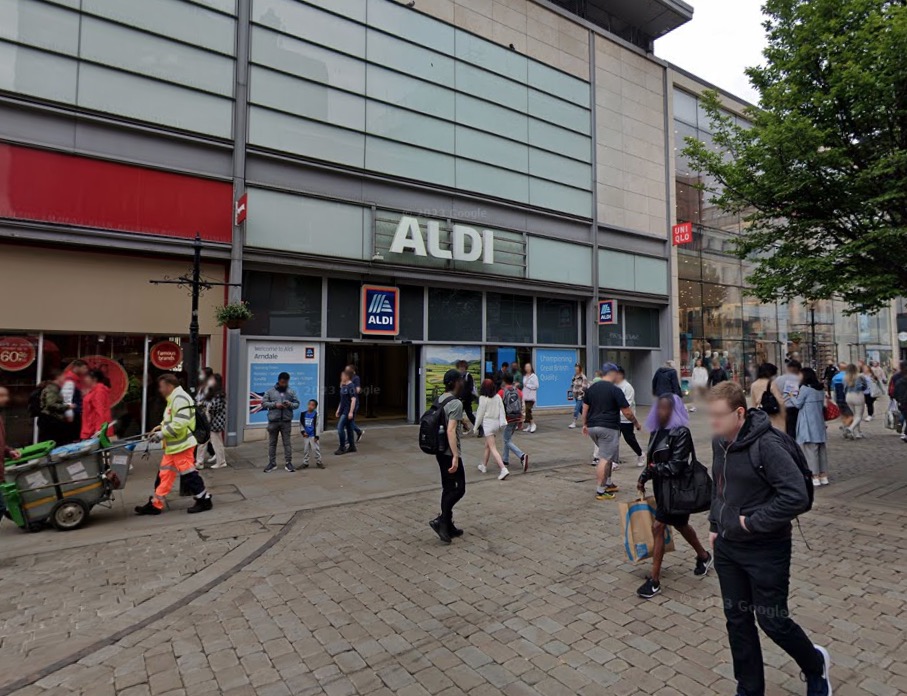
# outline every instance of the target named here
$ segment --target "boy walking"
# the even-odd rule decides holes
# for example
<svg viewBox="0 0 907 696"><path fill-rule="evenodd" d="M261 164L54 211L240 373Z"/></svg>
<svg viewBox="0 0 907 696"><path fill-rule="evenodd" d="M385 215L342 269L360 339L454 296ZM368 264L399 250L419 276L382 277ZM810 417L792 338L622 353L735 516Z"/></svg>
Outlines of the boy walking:
<svg viewBox="0 0 907 696"><path fill-rule="evenodd" d="M825 649L812 643L802 628L791 619L788 606L793 519L808 508L809 498L804 476L782 440L785 436L773 429L768 415L757 409L747 410L745 394L737 383L723 382L712 389L708 396L709 418L713 435L713 499L709 520L716 568L719 578L738 696L765 696L764 668L757 623L772 640L797 662L805 679L807 696L832 696L829 678L830 658Z"/></svg>
<svg viewBox="0 0 907 696"><path fill-rule="evenodd" d="M310 456L314 457L317 468L321 469L325 468L322 459L319 440L321 432L319 426L317 408L318 402L313 399L308 401L307 410L302 414L300 423L304 446L303 463L304 469L309 467Z"/></svg>

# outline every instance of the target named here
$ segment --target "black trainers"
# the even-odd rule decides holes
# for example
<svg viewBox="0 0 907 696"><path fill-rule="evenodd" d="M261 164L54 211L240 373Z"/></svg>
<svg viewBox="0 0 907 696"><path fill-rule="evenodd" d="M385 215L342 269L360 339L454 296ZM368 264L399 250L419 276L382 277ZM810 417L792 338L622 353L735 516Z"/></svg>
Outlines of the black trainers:
<svg viewBox="0 0 907 696"><path fill-rule="evenodd" d="M341 455L345 454L347 450L346 450L342 447L338 447L338 449L333 453L336 455Z"/></svg>
<svg viewBox="0 0 907 696"><path fill-rule="evenodd" d="M287 472L288 472L292 473L296 471L292 464L288 464L284 467Z"/></svg>
<svg viewBox="0 0 907 696"><path fill-rule="evenodd" d="M528 472L529 466L529 455L524 453L521 458L522 468L524 473Z"/></svg>
<svg viewBox="0 0 907 696"><path fill-rule="evenodd" d="M356 442L357 443L361 440L365 433L365 430L361 430L357 433Z"/></svg>
<svg viewBox="0 0 907 696"><path fill-rule="evenodd" d="M357 448L356 446L351 444L352 445L349 445L346 451L348 453L352 453L357 452Z"/></svg>
<svg viewBox="0 0 907 696"><path fill-rule="evenodd" d="M275 470L276 469L276 465L270 464L263 469L263 473L269 473Z"/></svg>
<svg viewBox="0 0 907 696"><path fill-rule="evenodd" d="M323 461L319 461L317 462L316 463L316 467L319 469L324 469L325 467Z"/></svg>
<svg viewBox="0 0 907 696"><path fill-rule="evenodd" d="M429 525L436 533L441 541L446 544L451 544L451 537L445 525L441 521L440 517L430 520Z"/></svg>
<svg viewBox="0 0 907 696"><path fill-rule="evenodd" d="M694 570L694 576L703 577L708 574L709 571L713 565L713 557L711 553L709 553L706 559L697 558L696 564Z"/></svg>
<svg viewBox="0 0 907 696"><path fill-rule="evenodd" d="M162 511L158 508L153 505L151 497L145 505L135 507L135 513L138 515L160 515Z"/></svg>
<svg viewBox="0 0 907 696"><path fill-rule="evenodd" d="M309 467L309 463L305 462L302 465L301 469L308 469Z"/></svg>
<svg viewBox="0 0 907 696"><path fill-rule="evenodd" d="M207 495L205 498L195 499L195 504L186 510L188 514L192 514L210 511L213 507L213 501L211 496Z"/></svg>
<svg viewBox="0 0 907 696"><path fill-rule="evenodd" d="M832 688L830 680L829 671L831 663L829 654L827 650L820 646L814 645L815 649L822 659L823 665L822 672L815 675L806 675L805 680L807 684L807 696L832 696Z"/></svg>
<svg viewBox="0 0 907 696"><path fill-rule="evenodd" d="M660 583L648 577L645 582L637 591L637 596L646 599L650 599L661 593Z"/></svg>

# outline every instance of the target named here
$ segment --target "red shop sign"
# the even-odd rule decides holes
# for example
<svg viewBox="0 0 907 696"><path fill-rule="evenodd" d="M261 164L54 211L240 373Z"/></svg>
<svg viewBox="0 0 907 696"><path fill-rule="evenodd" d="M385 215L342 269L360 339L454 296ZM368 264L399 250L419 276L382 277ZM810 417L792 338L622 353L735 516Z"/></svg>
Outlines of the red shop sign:
<svg viewBox="0 0 907 696"><path fill-rule="evenodd" d="M0 369L11 372L16 372L24 370L33 364L36 358L36 349L34 345L28 338L22 337L4 337L0 339Z"/></svg>
<svg viewBox="0 0 907 696"><path fill-rule="evenodd" d="M169 371L174 369L182 363L183 356L181 347L177 343L170 341L161 341L150 348L150 360L153 366L161 370Z"/></svg>
<svg viewBox="0 0 907 696"><path fill-rule="evenodd" d="M684 222L673 226L672 231L673 245L675 246L687 244L693 242L693 227L692 222Z"/></svg>

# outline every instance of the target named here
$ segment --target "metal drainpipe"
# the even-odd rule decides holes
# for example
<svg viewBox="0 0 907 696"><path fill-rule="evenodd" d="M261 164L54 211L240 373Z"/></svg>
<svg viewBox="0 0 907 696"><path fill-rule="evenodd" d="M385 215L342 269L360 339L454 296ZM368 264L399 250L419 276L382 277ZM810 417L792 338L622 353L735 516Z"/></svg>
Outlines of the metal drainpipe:
<svg viewBox="0 0 907 696"><path fill-rule="evenodd" d="M243 271L243 254L245 234L245 223L235 225L235 202L245 191L245 182L248 110L248 87L252 0L237 0L235 91L233 119L234 129L233 171L234 201L232 241L229 279L229 283L241 283ZM244 422L246 390L241 385L243 374L243 357L240 330L227 330L227 382L230 398L227 414L227 446L234 446L242 442L242 430ZM242 287L237 285L228 288L230 302L242 300Z"/></svg>
<svg viewBox="0 0 907 696"><path fill-rule="evenodd" d="M669 68L663 68L664 143L665 171L666 222L667 279L669 300L667 321L661 324L667 327L666 340L662 339L663 351L661 361L676 358L678 362L677 367L681 369L680 359L679 330L679 293L674 293L675 257L676 252L672 242L671 231L673 217L672 213L673 175L673 122L671 106L673 102L673 86L669 78ZM675 309L677 310L678 322L674 321ZM652 365L653 371L657 366Z"/></svg>
<svg viewBox="0 0 907 696"><path fill-rule="evenodd" d="M590 113L591 140L592 146L591 154L592 210L592 221L590 230L592 241L592 299L585 318L587 329L586 349L587 353L584 368L587 375L595 371L589 367L599 363L598 303L599 299L599 246L598 223L597 139L597 122L595 33L589 29L589 57L591 106Z"/></svg>

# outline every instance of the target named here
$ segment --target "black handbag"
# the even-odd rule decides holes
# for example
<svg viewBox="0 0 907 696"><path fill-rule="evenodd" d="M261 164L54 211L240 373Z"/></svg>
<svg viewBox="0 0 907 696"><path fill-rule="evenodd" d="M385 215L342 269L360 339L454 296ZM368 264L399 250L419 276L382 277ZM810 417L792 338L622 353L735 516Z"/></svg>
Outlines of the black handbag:
<svg viewBox="0 0 907 696"><path fill-rule="evenodd" d="M700 463L693 447L690 465L682 472L675 476L661 478L662 494L658 504L666 515L683 515L699 513L710 509L712 497L712 480L705 466Z"/></svg>

